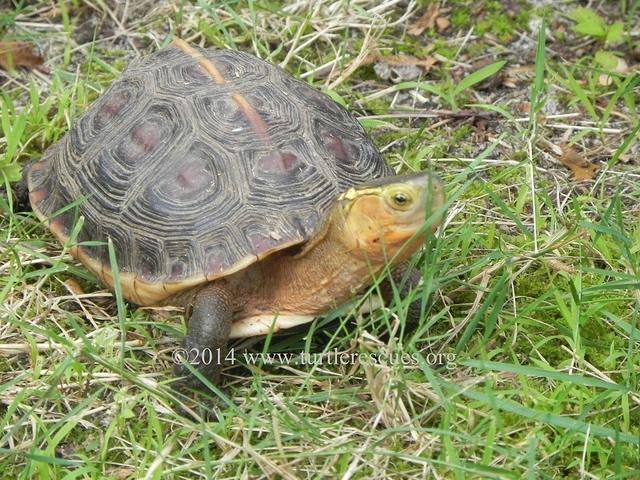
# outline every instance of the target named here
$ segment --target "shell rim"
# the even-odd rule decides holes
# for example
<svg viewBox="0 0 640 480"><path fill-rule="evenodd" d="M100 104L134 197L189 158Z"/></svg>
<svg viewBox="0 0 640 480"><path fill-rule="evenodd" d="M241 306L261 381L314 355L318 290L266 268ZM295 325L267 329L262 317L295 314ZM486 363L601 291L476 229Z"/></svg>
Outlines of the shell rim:
<svg viewBox="0 0 640 480"><path fill-rule="evenodd" d="M122 272L118 273L124 296L135 303L144 306L155 305L182 291L232 275L252 265L277 252L305 243L306 239L294 239L282 243L258 255L249 255L242 257L218 273L209 275L203 273L183 278L177 281L163 281L149 282L139 277L136 273ZM111 266L91 255L89 250L81 245L74 245L69 247L69 251L73 257L79 261L91 272L106 283L109 288L113 288L114 284ZM33 198L33 195L30 172L27 176L27 182L29 190L29 199L34 212L38 218L53 234L64 247L71 237L66 234L58 227L52 224L51 219L45 215L39 210L37 200ZM39 161L34 166L46 162L47 161Z"/></svg>

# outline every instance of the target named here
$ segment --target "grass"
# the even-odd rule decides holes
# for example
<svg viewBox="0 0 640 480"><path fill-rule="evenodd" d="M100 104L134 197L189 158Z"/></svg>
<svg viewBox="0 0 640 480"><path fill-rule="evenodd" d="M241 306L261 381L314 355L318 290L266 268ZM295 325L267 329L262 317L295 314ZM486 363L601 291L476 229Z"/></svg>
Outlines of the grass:
<svg viewBox="0 0 640 480"><path fill-rule="evenodd" d="M445 224L414 260L424 279L420 290L368 315L358 309L376 295L376 288L310 324L274 336L236 341L217 401L179 397L170 389L172 356L186 327L180 309L140 309L113 296L62 248L30 212L13 212L9 199L0 198L2 233L0 244L0 464L3 478L497 478L638 478L640 474L640 332L640 230L638 64L631 55L639 36L638 2L602 2L597 9L607 24L624 21L624 42L615 48L630 64L627 73L612 73L596 61L599 42L573 33L571 19L549 8L521 2L450 1L452 25L442 33L433 29L416 38L405 32L427 3L373 2L289 4L256 0L249 2L33 2L0 12L0 26L6 38L36 41L51 72L2 72L0 162L5 186L15 179L16 168L57 141L134 57L160 48L172 34L208 46L240 49L270 60L346 104L361 120L389 163L400 171L433 169L445 180L450 204ZM444 53L433 68L396 85L380 79L365 60L368 53L429 55L432 41ZM592 181L575 182L559 160L558 147L570 143L602 167ZM409 300L424 298L424 320L414 331L405 326ZM533 18L549 28L528 28ZM597 81L603 73L612 77L610 85Z"/></svg>

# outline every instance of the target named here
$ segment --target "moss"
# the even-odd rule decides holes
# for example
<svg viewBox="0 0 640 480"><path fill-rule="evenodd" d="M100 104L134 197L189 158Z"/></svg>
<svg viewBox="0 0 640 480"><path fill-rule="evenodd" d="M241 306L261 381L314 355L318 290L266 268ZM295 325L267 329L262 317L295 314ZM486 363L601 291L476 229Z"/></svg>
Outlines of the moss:
<svg viewBox="0 0 640 480"><path fill-rule="evenodd" d="M447 144L447 153L453 156L472 156L475 148L474 142L469 140L473 133L473 127L469 124L464 124L456 129L446 133L447 138L450 137L451 139Z"/></svg>
<svg viewBox="0 0 640 480"><path fill-rule="evenodd" d="M502 42L508 42L512 40L517 29L523 29L527 27L531 17L529 8L523 8L527 5L525 1L519 1L519 7L514 15L507 12L501 2L495 1L486 2L483 18L477 24L476 31L479 33L490 33L494 35Z"/></svg>
<svg viewBox="0 0 640 480"><path fill-rule="evenodd" d="M396 131L392 131L385 129L381 129L377 131L372 132L378 145L385 145L395 141L405 136L405 135Z"/></svg>
<svg viewBox="0 0 640 480"><path fill-rule="evenodd" d="M602 365L606 364L609 354L609 348L611 344L615 345L616 350L624 350L625 346L625 341L610 328L608 324L599 318L591 317L581 325L580 334L583 339L586 346L585 355L585 360L595 365ZM614 382L620 379L614 378Z"/></svg>
<svg viewBox="0 0 640 480"><path fill-rule="evenodd" d="M479 40L472 42L468 42L465 46L464 52L468 55L469 58L474 58L479 57L486 54L488 46L485 42Z"/></svg>
<svg viewBox="0 0 640 480"><path fill-rule="evenodd" d="M510 19L506 15L500 14L492 14L477 23L477 32L482 34L485 33L491 33L497 37L502 42L508 42L513 38L514 29Z"/></svg>
<svg viewBox="0 0 640 480"><path fill-rule="evenodd" d="M453 59L458 51L458 47L456 46L449 45L442 41L443 40L439 40L435 42L434 51L439 54L449 59Z"/></svg>
<svg viewBox="0 0 640 480"><path fill-rule="evenodd" d="M528 270L526 275L520 275L514 280L515 294L520 297L537 298L546 293L549 289L549 285L561 283L561 278L552 278L548 270L544 268L539 268L535 270Z"/></svg>
<svg viewBox="0 0 640 480"><path fill-rule="evenodd" d="M527 152L523 150L516 150L518 151L514 151L511 157L512 160L520 162L527 160L528 156Z"/></svg>
<svg viewBox="0 0 640 480"><path fill-rule="evenodd" d="M552 5L544 5L540 7L538 7L535 11L535 15L545 20L550 21L553 17L554 10ZM557 41L557 36L556 39Z"/></svg>
<svg viewBox="0 0 640 480"><path fill-rule="evenodd" d="M516 28L523 29L527 29L532 18L530 9L522 7L522 3L526 5L526 2L520 2L521 8L517 14L514 19Z"/></svg>
<svg viewBox="0 0 640 480"><path fill-rule="evenodd" d="M472 133L472 129L470 125L467 124L460 127L452 133L452 141L457 142L465 139Z"/></svg>
<svg viewBox="0 0 640 480"><path fill-rule="evenodd" d="M471 13L468 8L462 7L454 7L450 17L451 24L456 28L465 28L470 26L472 22L472 17Z"/></svg>
<svg viewBox="0 0 640 480"><path fill-rule="evenodd" d="M419 58L424 58L431 54L433 48L431 44L425 44L420 41L423 37L414 38L408 35L405 35L401 44L396 44L394 50L395 54L403 54L412 55Z"/></svg>

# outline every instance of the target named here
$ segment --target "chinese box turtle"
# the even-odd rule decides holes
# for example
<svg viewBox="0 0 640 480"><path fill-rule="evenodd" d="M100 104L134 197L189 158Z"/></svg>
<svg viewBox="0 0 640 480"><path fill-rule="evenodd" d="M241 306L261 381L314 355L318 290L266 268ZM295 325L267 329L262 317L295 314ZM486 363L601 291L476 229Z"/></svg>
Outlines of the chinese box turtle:
<svg viewBox="0 0 640 480"><path fill-rule="evenodd" d="M429 173L395 176L354 117L331 99L273 65L243 52L197 48L177 39L170 46L132 63L118 80L85 113L65 137L46 151L42 159L26 170L30 204L37 215L64 245L72 239L71 253L110 288L114 283L109 242L115 255L123 297L138 305L183 305L191 311L185 343L186 351L210 349L224 352L228 339L263 334L303 323L352 298L356 292L369 285L390 262L402 271L404 263L439 223L444 197L441 181ZM210 380L217 382L220 364L194 361L192 365ZM184 364L177 369L189 386L199 383ZM414 272L411 285L420 278Z"/></svg>

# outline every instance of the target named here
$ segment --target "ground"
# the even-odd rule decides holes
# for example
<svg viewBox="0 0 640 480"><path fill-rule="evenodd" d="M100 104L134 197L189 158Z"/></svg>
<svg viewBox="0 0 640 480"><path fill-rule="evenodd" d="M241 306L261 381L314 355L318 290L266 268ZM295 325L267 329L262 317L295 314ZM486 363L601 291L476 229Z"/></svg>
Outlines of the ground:
<svg viewBox="0 0 640 480"><path fill-rule="evenodd" d="M266 338L235 342L216 402L202 397L180 397L169 387L174 354L185 328L181 309L136 308L106 290L57 243L32 213L19 211L1 197L0 288L0 463L4 478L454 478L640 478L640 332L640 171L639 120L640 2L631 0L588 2L531 0L369 1L226 2L182 1L5 1L0 2L1 40L33 42L45 63L23 58L24 67L3 66L0 170L5 187L15 188L21 165L55 143L134 58L164 47L174 35L201 46L241 49L277 64L347 106L358 117L388 161L399 173L432 168L446 181L449 207L443 227L414 260L425 278L413 297L427 299L422 323L414 330L405 327L406 298L366 315L358 307L377 295L374 288L312 324Z"/></svg>

